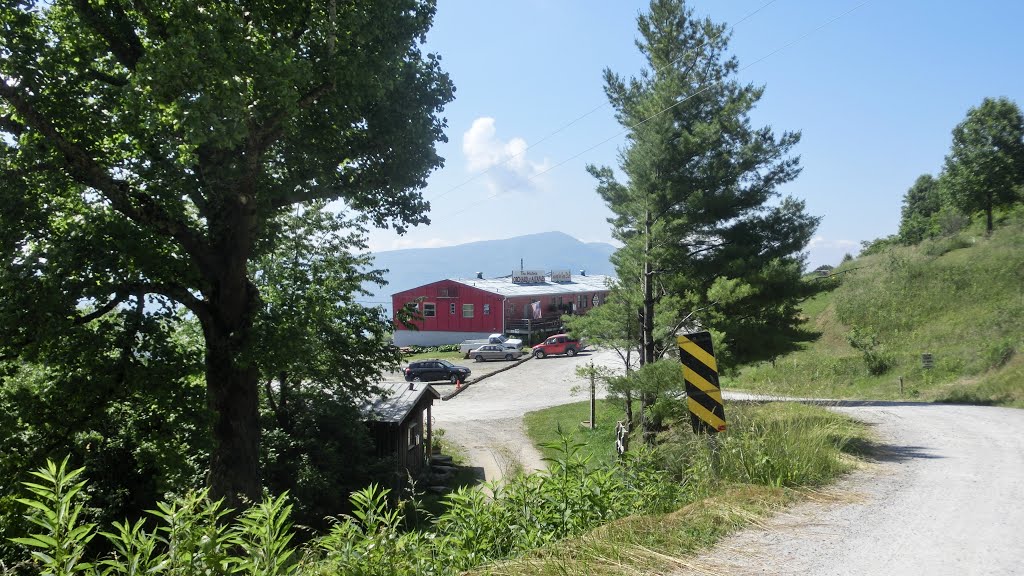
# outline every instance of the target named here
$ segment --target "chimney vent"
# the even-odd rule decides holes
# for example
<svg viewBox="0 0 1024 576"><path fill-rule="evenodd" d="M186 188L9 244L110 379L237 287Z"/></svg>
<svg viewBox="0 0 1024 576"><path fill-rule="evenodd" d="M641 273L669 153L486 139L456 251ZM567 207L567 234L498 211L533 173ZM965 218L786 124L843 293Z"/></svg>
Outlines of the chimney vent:
<svg viewBox="0 0 1024 576"><path fill-rule="evenodd" d="M409 384L408 390L413 391L415 391L414 382L410 381Z"/></svg>
<svg viewBox="0 0 1024 576"><path fill-rule="evenodd" d="M483 279L483 272L477 272L476 274L476 278L479 279Z"/></svg>
<svg viewBox="0 0 1024 576"><path fill-rule="evenodd" d="M583 269L582 268L579 272L581 276L586 276L586 271Z"/></svg>

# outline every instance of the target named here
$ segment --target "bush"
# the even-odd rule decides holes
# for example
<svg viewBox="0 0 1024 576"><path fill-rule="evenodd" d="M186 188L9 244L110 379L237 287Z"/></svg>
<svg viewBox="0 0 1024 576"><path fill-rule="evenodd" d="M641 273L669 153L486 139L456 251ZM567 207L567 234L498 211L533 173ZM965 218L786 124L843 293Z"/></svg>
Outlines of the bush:
<svg viewBox="0 0 1024 576"><path fill-rule="evenodd" d="M885 349L878 339L878 334L872 331L854 327L846 337L850 345L861 352L869 373L876 376L884 374L895 365L895 357Z"/></svg>

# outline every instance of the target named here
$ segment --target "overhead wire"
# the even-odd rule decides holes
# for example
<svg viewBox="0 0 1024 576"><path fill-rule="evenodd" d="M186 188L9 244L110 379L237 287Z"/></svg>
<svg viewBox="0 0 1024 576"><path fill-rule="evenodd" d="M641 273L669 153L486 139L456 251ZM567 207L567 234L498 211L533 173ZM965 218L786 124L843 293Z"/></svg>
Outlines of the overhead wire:
<svg viewBox="0 0 1024 576"><path fill-rule="evenodd" d="M724 79L709 84L684 98L677 99L674 103L632 125L564 160L530 176L525 180L528 182L553 170L595 149L632 131L651 120L658 117L674 108L724 82ZM852 13L873 0L865 0L852 8L828 20L811 30L748 64L737 69L736 74L742 72L755 65L796 44L838 20ZM452 218L508 192L504 191L498 191L457 211L445 215L444 219Z"/></svg>
<svg viewBox="0 0 1024 576"><path fill-rule="evenodd" d="M500 167L508 164L522 155L594 113L608 106L610 104L606 101L588 111L556 129L532 144L523 147L520 151L476 174L431 199L438 200ZM727 33L731 34L737 26L779 0L770 0L747 14L728 28ZM656 69L655 73L659 72L701 49L706 44L701 44L682 54L675 59ZM724 27L720 33L706 43L711 43L719 39L727 32Z"/></svg>

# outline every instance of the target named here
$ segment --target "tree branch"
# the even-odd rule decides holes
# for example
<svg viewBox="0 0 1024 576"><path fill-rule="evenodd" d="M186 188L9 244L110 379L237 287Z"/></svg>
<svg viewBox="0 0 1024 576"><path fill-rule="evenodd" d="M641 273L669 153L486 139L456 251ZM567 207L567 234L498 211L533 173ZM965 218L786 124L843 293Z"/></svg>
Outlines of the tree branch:
<svg viewBox="0 0 1024 576"><path fill-rule="evenodd" d="M135 222L176 240L203 270L208 268L206 252L199 238L187 225L171 216L148 195L131 189L128 183L114 178L87 152L65 138L48 119L38 112L32 104L16 87L0 80L0 97L5 98L24 119L27 125L39 131L62 155L72 177L79 182L100 192L116 210Z"/></svg>
<svg viewBox="0 0 1024 576"><path fill-rule="evenodd" d="M26 127L21 123L17 121L10 115L0 115L0 130L10 133L16 137L20 137L24 132Z"/></svg>
<svg viewBox="0 0 1024 576"><path fill-rule="evenodd" d="M250 150L250 153L261 154L283 134L285 123L290 117L287 112L282 111L268 120L258 132L254 139L254 149ZM331 91L333 87L333 83L323 83L313 88L299 99L297 106L299 110L308 109L317 99Z"/></svg>
<svg viewBox="0 0 1024 576"><path fill-rule="evenodd" d="M113 86L122 87L128 85L128 79L91 68L89 68L84 73L84 77L100 81Z"/></svg>
<svg viewBox="0 0 1024 576"><path fill-rule="evenodd" d="M119 62L131 70L135 69L138 62L145 52L141 41L135 32L134 27L120 3L114 0L106 0L104 6L109 7L110 13L106 14L100 12L87 0L73 0L72 4L80 19L103 39Z"/></svg>

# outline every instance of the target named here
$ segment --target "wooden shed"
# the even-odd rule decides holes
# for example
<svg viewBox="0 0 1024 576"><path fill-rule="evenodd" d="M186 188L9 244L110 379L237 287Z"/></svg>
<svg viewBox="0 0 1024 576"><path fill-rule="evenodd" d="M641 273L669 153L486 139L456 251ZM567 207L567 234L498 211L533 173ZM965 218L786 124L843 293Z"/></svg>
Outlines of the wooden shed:
<svg viewBox="0 0 1024 576"><path fill-rule="evenodd" d="M434 401L440 399L440 394L428 383L381 383L384 391L382 395L360 407L380 458L392 456L396 459L396 470L400 484L409 473L415 477L427 467L431 449L431 407Z"/></svg>

